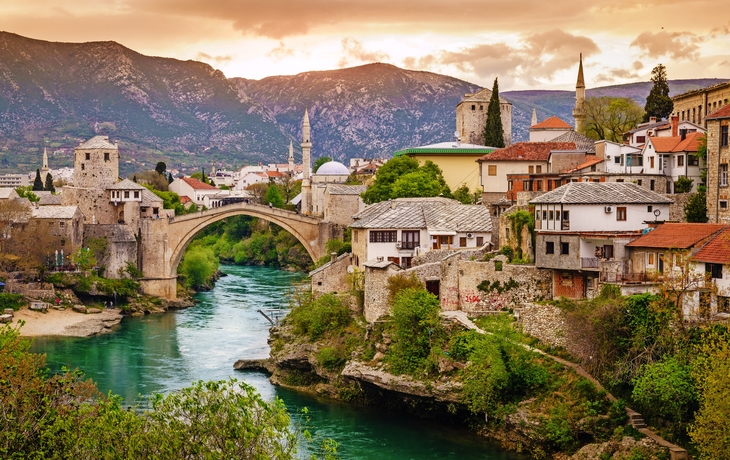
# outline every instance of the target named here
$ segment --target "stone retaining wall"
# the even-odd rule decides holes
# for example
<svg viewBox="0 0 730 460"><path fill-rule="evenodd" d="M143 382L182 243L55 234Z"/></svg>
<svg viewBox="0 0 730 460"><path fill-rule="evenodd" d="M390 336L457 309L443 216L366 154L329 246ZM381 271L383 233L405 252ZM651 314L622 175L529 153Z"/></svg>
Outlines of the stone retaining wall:
<svg viewBox="0 0 730 460"><path fill-rule="evenodd" d="M10 293L19 294L29 298L50 298L55 297L55 293L53 285L50 283L39 283L35 282L29 283L19 283L12 281L8 281L6 288L6 292Z"/></svg>
<svg viewBox="0 0 730 460"><path fill-rule="evenodd" d="M563 315L560 309L552 305L541 305L530 303L526 303L521 307L514 310L515 317L518 319L518 323L522 328L523 332L539 339L544 342L556 347L563 347L567 348L569 346L564 328L565 322Z"/></svg>

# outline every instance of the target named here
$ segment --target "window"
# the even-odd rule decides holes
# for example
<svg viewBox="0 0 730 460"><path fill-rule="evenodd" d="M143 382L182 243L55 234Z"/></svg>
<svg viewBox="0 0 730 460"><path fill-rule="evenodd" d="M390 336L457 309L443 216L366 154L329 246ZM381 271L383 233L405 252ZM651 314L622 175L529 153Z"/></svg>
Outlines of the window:
<svg viewBox="0 0 730 460"><path fill-rule="evenodd" d="M484 244L484 238L480 236L476 238L476 243L477 247L482 247Z"/></svg>
<svg viewBox="0 0 730 460"><path fill-rule="evenodd" d="M63 246L65 246L65 241L66 243L65 239L61 239L60 241L60 245Z"/></svg>
<svg viewBox="0 0 730 460"><path fill-rule="evenodd" d="M413 249L420 246L420 231L416 230L415 231L409 230L408 231L404 230L402 233L402 246L400 246L404 249Z"/></svg>
<svg viewBox="0 0 730 460"><path fill-rule="evenodd" d="M678 156L677 157L677 166L684 166L684 155L680 155Z"/></svg>
<svg viewBox="0 0 730 460"><path fill-rule="evenodd" d="M91 153L87 152L85 154L85 159L86 161L90 161L90 154Z"/></svg>
<svg viewBox="0 0 730 460"><path fill-rule="evenodd" d="M472 105L471 108L472 111L476 110L476 105Z"/></svg>
<svg viewBox="0 0 730 460"><path fill-rule="evenodd" d="M535 166L531 165L529 166L528 167L528 173L530 174L534 174L534 167Z"/></svg>
<svg viewBox="0 0 730 460"><path fill-rule="evenodd" d="M614 163L616 164L620 164L621 162L621 156L619 155L620 156L615 156L614 159Z"/></svg>
<svg viewBox="0 0 730 460"><path fill-rule="evenodd" d="M653 207L652 205L648 205L647 208L647 212L651 212L653 211Z"/></svg>
<svg viewBox="0 0 730 460"><path fill-rule="evenodd" d="M359 232L358 230L354 230L353 233L353 239L354 243L358 243L359 237Z"/></svg>
<svg viewBox="0 0 730 460"><path fill-rule="evenodd" d="M542 191L542 180L536 180L534 183L534 191Z"/></svg>
<svg viewBox="0 0 730 460"><path fill-rule="evenodd" d="M539 210L536 210L535 213L535 220L537 221L541 220L541 214Z"/></svg>
<svg viewBox="0 0 730 460"><path fill-rule="evenodd" d="M651 252L649 253L647 253L647 266L650 267L654 267L655 263L655 253Z"/></svg>
<svg viewBox="0 0 730 460"><path fill-rule="evenodd" d="M612 245L604 245L603 248L603 258L608 259L610 259L609 260L614 258L614 246Z"/></svg>
<svg viewBox="0 0 730 460"><path fill-rule="evenodd" d="M479 108L479 110L483 110L483 105L480 105Z"/></svg>
<svg viewBox="0 0 730 460"><path fill-rule="evenodd" d="M649 158L650 168L654 168L655 166L655 158L656 157L652 156L650 157Z"/></svg>
<svg viewBox="0 0 730 460"><path fill-rule="evenodd" d="M459 246L462 247L467 247L467 238L465 237L460 237L459 242Z"/></svg>
<svg viewBox="0 0 730 460"><path fill-rule="evenodd" d="M554 254L554 242L546 242L546 254Z"/></svg>
<svg viewBox="0 0 730 460"><path fill-rule="evenodd" d="M110 161L109 153L108 152L104 152L104 161L108 162L109 161Z"/></svg>
<svg viewBox="0 0 730 460"><path fill-rule="evenodd" d="M548 220L552 221L553 219L554 221L554 213L553 211L549 211L548 214Z"/></svg>
<svg viewBox="0 0 730 460"><path fill-rule="evenodd" d="M542 171L542 167L541 165L537 165L536 167L535 165L535 172L537 173L541 173Z"/></svg>
<svg viewBox="0 0 730 460"><path fill-rule="evenodd" d="M688 155L687 158L687 162L688 166L699 166L699 157L695 155Z"/></svg>
<svg viewBox="0 0 730 460"><path fill-rule="evenodd" d="M401 267L405 269L410 268L412 265L412 257L402 257L401 260Z"/></svg>
<svg viewBox="0 0 730 460"><path fill-rule="evenodd" d="M393 243L397 241L397 230L387 231L380 231L370 230L370 243Z"/></svg>
<svg viewBox="0 0 730 460"><path fill-rule="evenodd" d="M139 197L140 199L140 192L138 191L134 191L134 198L138 199Z"/></svg>
<svg viewBox="0 0 730 460"><path fill-rule="evenodd" d="M513 182L514 181L510 180L508 182L508 191L512 191L513 189Z"/></svg>
<svg viewBox="0 0 730 460"><path fill-rule="evenodd" d="M497 166L495 165L488 165L488 175L491 176L496 176L497 174Z"/></svg>
<svg viewBox="0 0 730 460"><path fill-rule="evenodd" d="M719 185L723 187L727 187L728 185L728 164L722 164L720 165L719 174Z"/></svg>
<svg viewBox="0 0 730 460"><path fill-rule="evenodd" d="M532 191L532 182L528 180L523 180L523 191Z"/></svg>
<svg viewBox="0 0 730 460"><path fill-rule="evenodd" d="M544 210L542 212L542 220L547 220L547 212L548 211Z"/></svg>
<svg viewBox="0 0 730 460"><path fill-rule="evenodd" d="M619 221L626 221L627 219L627 208L625 207L617 207L616 210L616 220Z"/></svg>
<svg viewBox="0 0 730 460"><path fill-rule="evenodd" d="M616 182L619 183L623 183L624 181L624 179L617 179Z"/></svg>
<svg viewBox="0 0 730 460"><path fill-rule="evenodd" d="M128 198L130 197L129 192L130 191L124 191L124 198Z"/></svg>
<svg viewBox="0 0 730 460"><path fill-rule="evenodd" d="M59 228L65 228L65 222L61 221L59 221Z"/></svg>
<svg viewBox="0 0 730 460"><path fill-rule="evenodd" d="M650 190L653 191L655 190L655 181L656 180L652 179L650 181Z"/></svg>
<svg viewBox="0 0 730 460"><path fill-rule="evenodd" d="M567 242L562 242L560 243L561 249L561 255L569 255L569 243Z"/></svg>
<svg viewBox="0 0 730 460"><path fill-rule="evenodd" d="M569 221L569 211L563 211L563 221Z"/></svg>
<svg viewBox="0 0 730 460"><path fill-rule="evenodd" d="M728 201L724 200L720 200L719 203L719 208L725 210L729 209L728 208Z"/></svg>
<svg viewBox="0 0 730 460"><path fill-rule="evenodd" d="M561 212L559 211L555 211L555 220L559 221L560 220L560 216Z"/></svg>
<svg viewBox="0 0 730 460"><path fill-rule="evenodd" d="M721 126L720 145L722 147L727 147L728 145L728 125L724 125L726 126Z"/></svg>
<svg viewBox="0 0 730 460"><path fill-rule="evenodd" d="M85 165L83 162L81 165L81 170L85 170Z"/></svg>
<svg viewBox="0 0 730 460"><path fill-rule="evenodd" d="M636 143L637 143L641 144L646 142L646 136L638 136L637 134L636 139Z"/></svg>
<svg viewBox="0 0 730 460"><path fill-rule="evenodd" d="M722 264L710 263L706 263L705 265L705 269L706 273L710 274L712 279L721 279L723 278L722 269Z"/></svg>

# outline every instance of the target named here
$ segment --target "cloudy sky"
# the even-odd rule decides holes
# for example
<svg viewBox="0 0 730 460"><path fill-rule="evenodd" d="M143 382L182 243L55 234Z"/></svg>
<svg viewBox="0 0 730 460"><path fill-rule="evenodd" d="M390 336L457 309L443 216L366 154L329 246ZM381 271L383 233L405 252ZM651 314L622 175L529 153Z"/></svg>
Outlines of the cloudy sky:
<svg viewBox="0 0 730 460"><path fill-rule="evenodd" d="M416 70L426 70L446 74L488 87L499 76L500 89L572 89L575 84L578 54L583 53L587 87L646 80L657 63L665 64L670 79L703 77L730 78L730 18L723 0L342 0L77 0L1 0L0 5L0 30L42 40L76 42L114 40L143 54L205 61L227 75L257 79L268 76L347 67L378 61Z"/></svg>

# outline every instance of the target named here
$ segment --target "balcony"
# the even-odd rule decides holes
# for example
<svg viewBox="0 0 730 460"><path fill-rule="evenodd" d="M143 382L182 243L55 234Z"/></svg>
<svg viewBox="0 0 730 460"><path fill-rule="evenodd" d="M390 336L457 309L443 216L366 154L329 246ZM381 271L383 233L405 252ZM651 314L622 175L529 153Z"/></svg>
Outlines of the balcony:
<svg viewBox="0 0 730 460"><path fill-rule="evenodd" d="M593 269L597 270L599 269L600 259L596 258L591 258L581 257L581 268L584 269Z"/></svg>
<svg viewBox="0 0 730 460"><path fill-rule="evenodd" d="M630 273L624 274L618 273L604 272L600 274L600 281L605 283L624 284L638 284L654 282L654 278L646 273Z"/></svg>

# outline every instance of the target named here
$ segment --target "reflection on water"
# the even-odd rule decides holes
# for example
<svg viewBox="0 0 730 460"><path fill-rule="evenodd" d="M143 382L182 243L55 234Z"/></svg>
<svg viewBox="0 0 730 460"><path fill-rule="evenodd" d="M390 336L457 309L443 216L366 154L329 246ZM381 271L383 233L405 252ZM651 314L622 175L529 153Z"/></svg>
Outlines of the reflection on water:
<svg viewBox="0 0 730 460"><path fill-rule="evenodd" d="M63 338L40 338L35 340L32 351L46 353L48 365L54 372L64 367L81 369L96 382L102 392L111 391L121 396L127 404L143 401L145 396L157 392L165 393L184 387L197 380L217 380L235 377L255 387L267 399L281 397L293 413L306 406L310 410L311 424L320 435L336 439L340 444L340 451L343 459L422 459L433 458L516 459L521 457L500 450L463 430L453 429L402 415L370 408L355 408L329 401L323 401L272 386L264 374L257 372L237 372L231 367L238 358L265 358L269 351L267 343L269 322L256 311L286 307L286 297L292 282L301 279L302 275L268 268L224 266L222 270L230 275L220 279L212 291L196 295L197 307L166 314L124 319L114 333L85 339Z"/></svg>

